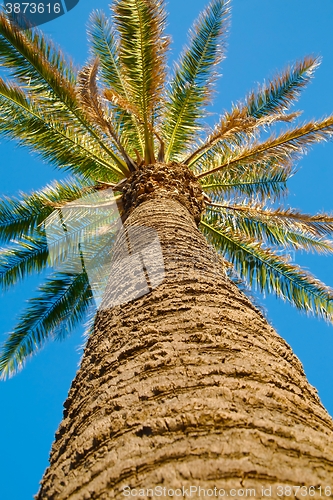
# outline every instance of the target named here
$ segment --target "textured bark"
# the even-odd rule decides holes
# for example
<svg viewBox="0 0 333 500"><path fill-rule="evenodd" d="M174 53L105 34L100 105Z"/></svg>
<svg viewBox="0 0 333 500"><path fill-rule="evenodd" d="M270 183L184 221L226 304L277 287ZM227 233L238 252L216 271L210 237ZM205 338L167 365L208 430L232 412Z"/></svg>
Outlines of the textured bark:
<svg viewBox="0 0 333 500"><path fill-rule="evenodd" d="M301 364L285 341L279 336L247 298L224 274L220 261L207 245L188 210L178 201L155 193L155 197L138 205L126 221L127 227L148 225L158 233L163 253L165 276L163 282L149 293L128 303L98 313L94 333L88 341L82 362L65 404L64 419L59 428L51 451L50 464L43 478L38 500L53 499L81 500L123 498L123 488L128 485L134 488L153 488L158 485L174 488L198 484L203 488L256 488L256 497L261 497L262 488L273 487L271 498L284 498L288 496L277 496L276 485L298 485L333 486L333 423L320 401L316 391L307 381Z"/></svg>

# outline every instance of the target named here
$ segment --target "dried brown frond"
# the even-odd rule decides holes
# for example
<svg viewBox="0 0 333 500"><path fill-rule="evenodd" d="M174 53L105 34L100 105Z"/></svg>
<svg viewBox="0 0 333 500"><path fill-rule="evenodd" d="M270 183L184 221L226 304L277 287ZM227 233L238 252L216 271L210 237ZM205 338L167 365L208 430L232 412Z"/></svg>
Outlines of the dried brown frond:
<svg viewBox="0 0 333 500"><path fill-rule="evenodd" d="M119 94L115 91L111 89L106 89L104 92L104 97L113 104L134 117L140 126L144 126L144 120L140 113L139 109L132 103L127 99ZM163 161L164 155L164 143L161 137L148 121L147 126L148 130L156 137L160 144L159 161Z"/></svg>
<svg viewBox="0 0 333 500"><path fill-rule="evenodd" d="M83 68L78 75L78 92L77 94L81 105L84 109L86 113L94 123L98 124L105 132L109 132L109 125L105 117L105 113L101 104L97 84L97 77L99 64L99 60L97 57L92 64Z"/></svg>
<svg viewBox="0 0 333 500"><path fill-rule="evenodd" d="M323 236L333 236L333 215L324 213L313 215L303 213L291 208L285 209L281 207L274 209L265 208L263 203L244 204L240 205L230 204L221 204L210 202L209 206L245 213L254 220L258 217L273 220L289 223L294 228L311 233L314 236L322 237Z"/></svg>
<svg viewBox="0 0 333 500"><path fill-rule="evenodd" d="M281 166L290 165L290 162L304 154L310 145L328 139L333 136L333 116L329 117L317 122L312 121L301 126L287 131L276 137L272 136L262 143L251 144L239 151L234 155L232 155L223 163L211 169L197 174L197 178L201 178L225 168L229 168L237 164L245 163L248 165L268 161L275 160L279 162Z"/></svg>
<svg viewBox="0 0 333 500"><path fill-rule="evenodd" d="M97 57L92 64L83 68L78 76L78 98L81 105L84 110L93 123L97 124L106 134L110 136L125 160L130 170L135 171L135 165L132 159L127 154L121 143L121 141L110 120L106 115L105 111L101 103L97 83L97 77L99 65L99 60Z"/></svg>
<svg viewBox="0 0 333 500"><path fill-rule="evenodd" d="M244 107L235 107L230 114L226 114L222 117L220 122L216 125L213 131L208 137L204 143L188 156L184 163L189 166L196 162L203 154L219 142L223 141L239 144L241 137L249 139L254 136L254 132L260 127L269 126L278 121L287 122L291 122L296 118L300 116L301 112L296 112L288 114L278 113L274 115L264 116L259 119L253 117L248 114L248 109L245 105Z"/></svg>
<svg viewBox="0 0 333 500"><path fill-rule="evenodd" d="M144 120L140 113L139 109L131 102L125 97L121 95L113 89L109 88L104 90L104 97L115 106L120 108L122 110L135 117L138 123L142 124Z"/></svg>

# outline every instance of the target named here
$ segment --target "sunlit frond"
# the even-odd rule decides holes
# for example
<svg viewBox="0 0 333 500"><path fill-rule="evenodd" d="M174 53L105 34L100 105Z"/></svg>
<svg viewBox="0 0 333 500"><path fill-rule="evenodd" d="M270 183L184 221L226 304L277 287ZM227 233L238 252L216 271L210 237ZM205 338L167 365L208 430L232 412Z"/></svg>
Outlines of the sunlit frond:
<svg viewBox="0 0 333 500"><path fill-rule="evenodd" d="M92 12L89 19L88 31L88 35L91 46L91 51L94 58L99 60L100 64L100 77L105 86L106 87L110 87L121 95L126 95L126 91L125 84L120 71L119 54L119 46L116 37L116 32L103 11L98 10Z"/></svg>
<svg viewBox="0 0 333 500"><path fill-rule="evenodd" d="M68 62L58 48L40 32L36 29L32 30L23 30L12 21L9 20L3 12L0 12L0 60L2 65L10 69L12 77L19 81L26 88L37 93L57 97L64 102L71 105L75 102L75 71L71 62Z"/></svg>
<svg viewBox="0 0 333 500"><path fill-rule="evenodd" d="M291 264L288 259L276 253L269 248L263 247L261 243L253 239L247 238L228 227L223 230L216 227L214 221L207 216L201 223L201 227L209 242L214 245L217 250L231 262L240 276L253 286L263 292L273 293L280 297L289 301L298 308L307 312L316 314L324 319L332 321L333 317L333 290L322 283L297 265Z"/></svg>
<svg viewBox="0 0 333 500"><path fill-rule="evenodd" d="M113 7L115 14L115 22L119 35L119 60L121 65L123 78L126 83L128 100L134 104L143 120L143 124L145 143L144 157L147 164L154 162L154 139L151 130L159 113L163 96L166 73L166 51L170 40L164 35L165 19L164 0L115 0Z"/></svg>
<svg viewBox="0 0 333 500"><path fill-rule="evenodd" d="M34 99L38 100L50 109L52 105L57 108L58 123L62 117L70 117L76 127L82 130L95 142L97 147L112 157L118 167L126 174L126 165L118 159L106 142L101 139L92 123L88 121L78 106L75 84L76 76L70 65L66 65L66 62L61 53L55 49L52 43L47 40L38 30L21 30L13 21L9 21L4 14L0 12L0 60L4 66L10 68L12 76L18 81L22 83L27 92L34 95Z"/></svg>
<svg viewBox="0 0 333 500"><path fill-rule="evenodd" d="M221 164L217 166L203 171L197 174L197 178L201 178L219 171L243 164L247 166L264 164L270 161L274 161L283 166L290 166L291 161L294 161L307 151L312 144L331 138L333 134L333 117L329 117L320 121L307 123L284 132L276 137L271 137L262 143L254 143L230 153Z"/></svg>
<svg viewBox="0 0 333 500"><path fill-rule="evenodd" d="M29 237L27 236L19 242L15 242L6 249L0 249L0 286L4 291L29 275L40 272L47 266L48 252L45 235L40 234L39 236Z"/></svg>
<svg viewBox="0 0 333 500"><path fill-rule="evenodd" d="M271 125L279 121L289 122L295 119L301 113L284 114L291 104L299 95L301 91L309 82L319 64L319 58L307 57L288 68L269 83L263 85L256 91L252 91L242 104L235 105L230 113L226 112L215 127L213 131L201 145L186 159L184 163L191 166L204 157L209 158L223 150L224 142L240 146L243 140L251 138L256 130L262 127Z"/></svg>
<svg viewBox="0 0 333 500"><path fill-rule="evenodd" d="M228 2L221 0L213 0L200 16L190 32L190 42L176 67L175 74L171 82L163 125L163 136L167 146L165 154L165 160L177 159L180 153L185 152L198 133L201 120L205 114L204 106L210 99L216 74L215 70L216 66L223 58L224 46L224 37L227 27Z"/></svg>
<svg viewBox="0 0 333 500"><path fill-rule="evenodd" d="M333 239L329 240L313 232L311 224L304 222L298 225L295 218L292 222L290 217L280 216L281 211L277 210L261 209L261 207L241 205L213 205L208 208L211 220L214 220L214 227L224 229L229 227L238 234L266 244L270 246L274 246L323 254L333 254ZM333 218L332 218L330 236L333 236ZM330 224L326 222L327 226Z"/></svg>
<svg viewBox="0 0 333 500"><path fill-rule="evenodd" d="M21 193L20 197L11 198L7 196L0 197L0 239L4 242L8 242L12 239L16 239L20 238L24 235L30 236L55 209L55 208L82 197L94 191L94 186L85 183L81 180L68 179L67 181L55 182L42 189L29 194Z"/></svg>
<svg viewBox="0 0 333 500"><path fill-rule="evenodd" d="M89 245L94 247L97 255L99 251L99 247L104 245L105 233L110 238L117 232L121 224L117 204L117 199L112 195L107 197L103 193L100 198L98 193L93 193L77 201L70 203L55 211L45 220L45 229L51 265L57 266L61 262L68 260L74 260L79 258L81 245Z"/></svg>
<svg viewBox="0 0 333 500"><path fill-rule="evenodd" d="M127 168L125 163L118 160L114 154L112 159L90 136L77 133L75 124L64 124L49 110L45 113L43 109L34 101L25 96L22 90L15 85L6 83L0 79L0 132L4 135L16 139L22 144L26 145L39 152L43 158L53 163L58 167L68 169L89 179L97 178L104 179L108 173L110 179L118 180L124 175L120 168ZM112 161L114 158L117 162L116 164Z"/></svg>
<svg viewBox="0 0 333 500"><path fill-rule="evenodd" d="M307 232L314 236L321 238L322 237L333 237L333 215L322 213L314 215L305 214L290 208L286 209L280 208L274 209L246 206L229 206L229 209L247 214L251 218L268 218L276 224L288 225L288 227L301 231Z"/></svg>
<svg viewBox="0 0 333 500"><path fill-rule="evenodd" d="M94 57L99 59L100 65L99 75L104 86L104 95L113 105L113 124L122 138L122 143L127 145L127 154L132 155L135 149L144 155L144 132L136 119L139 112L133 114L132 109L124 114L124 109L128 111L128 106L123 106L120 104L129 103L129 90L126 85L125 79L122 74L122 68L119 58L119 46L115 29L102 11L95 11L90 15L88 33L91 44L91 51ZM135 107L132 101L131 106Z"/></svg>
<svg viewBox="0 0 333 500"><path fill-rule="evenodd" d="M208 176L202 179L202 187L205 193L212 198L212 200L217 201L232 197L249 199L264 200L272 202L275 201L287 193L287 179L292 176L293 172L291 168L279 168L281 167L265 168L253 166L249 169L243 168L236 172L228 170L223 171Z"/></svg>
<svg viewBox="0 0 333 500"><path fill-rule="evenodd" d="M114 154L113 158L123 172L129 174L129 172L134 170L134 163L127 154L122 144L119 136L114 127L110 117L107 116L106 110L102 105L96 80L99 66L99 61L97 58L91 65L83 68L78 75L78 97L81 105L93 123L99 126L102 131L108 136L110 137L113 143L127 164L128 172L123 169L118 157Z"/></svg>
<svg viewBox="0 0 333 500"><path fill-rule="evenodd" d="M4 379L14 374L23 367L24 362L50 339L65 333L69 334L78 325L85 315L89 307L93 305L92 294L87 276L85 272L78 273L69 271L56 273L46 280L45 284L39 287L39 295L29 300L28 308L21 316L17 325L2 347L0 359L0 378Z"/></svg>
<svg viewBox="0 0 333 500"><path fill-rule="evenodd" d="M262 127L269 126L277 122L291 122L300 115L300 113L282 114L281 113L269 116L265 116L257 119L249 115L247 107L238 108L236 106L231 113L225 113L218 124L215 127L213 131L207 138L184 162L186 164L191 167L199 161L203 162L217 154L222 152L227 148L240 148L244 142L253 139L258 136L257 129Z"/></svg>
<svg viewBox="0 0 333 500"><path fill-rule="evenodd" d="M8 247L0 250L0 287L6 290L31 274L38 273L50 266L60 268L66 266L66 262L71 262L74 270L75 263L79 273L81 268L82 245L84 249L84 256L95 263L92 265L96 268L102 250L106 248L109 254L112 250L111 241L118 229L119 222L118 213L113 214L109 207L97 210L80 206L76 209L66 210L54 210L46 220L42 230L32 232L31 236L24 235L20 241L12 241Z"/></svg>
<svg viewBox="0 0 333 500"><path fill-rule="evenodd" d="M248 110L248 114L253 117L258 119L264 116L271 115L277 113L283 113L290 108L290 106L299 96L303 88L309 83L313 76L314 72L320 64L321 59L309 56L297 62L292 66L287 68L280 74L271 81L263 85L256 91L252 91L246 99L245 104Z"/></svg>

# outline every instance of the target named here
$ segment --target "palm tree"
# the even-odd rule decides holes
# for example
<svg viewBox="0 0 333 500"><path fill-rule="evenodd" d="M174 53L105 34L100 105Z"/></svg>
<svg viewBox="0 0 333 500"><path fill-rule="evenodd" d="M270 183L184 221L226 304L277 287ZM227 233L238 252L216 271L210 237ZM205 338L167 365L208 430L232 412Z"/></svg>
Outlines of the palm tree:
<svg viewBox="0 0 333 500"><path fill-rule="evenodd" d="M300 113L288 111L320 62L311 56L299 61L226 112L211 131L204 130L203 119L214 88L217 64L222 60L229 8L224 0L213 0L193 27L188 43L167 85L166 59L169 40L165 34L165 2L148 0L114 0L112 21L101 12L93 12L90 21L91 62L77 72L60 51L37 30L21 30L2 13L0 17L0 60L12 77L0 81L0 132L31 148L56 166L70 171L71 177L18 199L2 198L0 208L0 235L7 246L0 254L1 284L5 290L30 274L51 268L49 275L1 349L0 368L3 379L12 374L49 339L65 336L88 315L93 318L86 331L89 336L82 362L65 404L64 419L59 428L38 498L106 498L124 495L124 487L191 486L229 488L283 488L291 485L317 488L329 486L333 471L333 423L304 374L301 363L240 288L242 281L288 300L300 309L332 321L332 290L281 255L281 249L332 253L333 218L328 214L307 215L278 205L299 156L313 144L333 136L333 116L309 123L296 123Z"/></svg>

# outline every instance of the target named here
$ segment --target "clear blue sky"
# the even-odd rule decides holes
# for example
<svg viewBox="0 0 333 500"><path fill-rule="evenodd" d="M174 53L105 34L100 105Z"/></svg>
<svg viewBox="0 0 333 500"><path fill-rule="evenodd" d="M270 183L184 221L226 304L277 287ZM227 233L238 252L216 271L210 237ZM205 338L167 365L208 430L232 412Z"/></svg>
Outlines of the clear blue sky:
<svg viewBox="0 0 333 500"><path fill-rule="evenodd" d="M230 108L231 103L243 98L248 91L266 78L272 77L287 64L308 54L322 55L323 60L315 78L297 104L297 108L304 110L303 118L308 119L333 113L333 4L332 0L321 0L315 3L311 0L234 0L227 56L221 68L222 77L218 83L214 111L217 117L222 110ZM62 406L77 368L81 353L82 331L77 331L66 342L49 344L39 355L29 361L21 373L8 381L0 383L1 410L0 415L0 500L31 500L38 489L38 483L47 464L48 456L55 432L62 417ZM302 314L274 298L260 299L271 322L292 347L302 362L311 384L315 386L327 410L333 415L333 326ZM332 187L333 175L333 143L316 145L299 163L300 170L290 183L290 196L285 202L306 212L333 211ZM10 195L39 188L59 174L23 149L19 149L13 144L0 139L1 177L0 193ZM44 30L70 54L79 66L88 59L85 27L91 8L109 9L107 0L80 0L80 4L64 17L43 26ZM169 30L173 37L172 58L176 57L185 41L188 27L207 2L204 0L168 0ZM38 278L25 283L19 289L1 297L0 308L1 326L0 341L14 324L15 317L38 284ZM320 257L301 255L297 260L329 285L333 286L333 257Z"/></svg>

